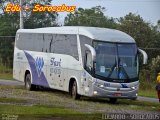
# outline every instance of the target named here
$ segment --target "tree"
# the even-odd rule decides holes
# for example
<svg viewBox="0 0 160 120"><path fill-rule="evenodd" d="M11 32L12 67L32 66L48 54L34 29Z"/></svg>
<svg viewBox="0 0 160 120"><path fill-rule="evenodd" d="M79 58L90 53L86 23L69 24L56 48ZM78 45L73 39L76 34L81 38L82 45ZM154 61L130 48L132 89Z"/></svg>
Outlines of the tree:
<svg viewBox="0 0 160 120"><path fill-rule="evenodd" d="M125 16L120 18L119 20L119 24L120 24L118 28L120 30L125 32L126 33L127 33L133 37L136 41L138 45L138 46L143 47L149 47L150 45L150 41L152 40L151 35L151 31L152 31L149 23L146 23L140 15L132 14L134 13L130 13Z"/></svg>
<svg viewBox="0 0 160 120"><path fill-rule="evenodd" d="M58 14L55 12L32 12L32 9L29 10L25 11L25 9L23 13L24 17L24 28L36 28L47 27L58 26L57 21ZM11 1L11 0L1 0L0 3L0 11L2 11L1 15L0 16L0 27L2 24L2 27L0 29L0 35L5 35L6 33L10 35L11 35L12 31L13 28L14 32L14 36L16 31L19 27L19 13L9 13L5 12L5 5ZM39 4L44 6L45 5L51 5L51 0L36 0L32 1L27 1L23 3L22 7L29 6L31 8L33 8L34 5L38 3ZM20 3L18 1L20 0L12 0L15 4L16 4ZM9 32L4 33L6 30L11 30L11 33ZM5 30L3 29L7 29ZM39 2L40 1L42 2Z"/></svg>
<svg viewBox="0 0 160 120"><path fill-rule="evenodd" d="M158 31L160 32L160 20L157 21L157 26L156 26Z"/></svg>
<svg viewBox="0 0 160 120"><path fill-rule="evenodd" d="M116 28L116 24L113 18L109 18L104 15L105 8L100 6L95 6L97 7L92 7L91 9L87 9L79 8L73 13L69 13L65 18L64 25L69 26L86 26L101 27L112 28Z"/></svg>
<svg viewBox="0 0 160 120"><path fill-rule="evenodd" d="M31 11L27 11L29 10L25 11L25 17L24 22L25 20L24 27L27 28L34 28L49 27L58 26L57 21L58 13L54 12L33 12L30 10ZM53 0L41 0L41 2L39 4L43 6L47 5L51 5L51 1ZM26 6L30 6L28 7L33 8L34 5L36 5L38 0L36 2L36 0L33 2L27 2L23 4Z"/></svg>
<svg viewBox="0 0 160 120"><path fill-rule="evenodd" d="M15 36L16 32L19 28L19 13L9 13L5 12L5 5L11 1L11 0L0 0L0 36L11 36ZM31 10L29 11L24 11L24 28L31 28L48 27L55 26L59 25L56 22L56 21L58 14L53 12L51 13L46 12L40 13L41 12L35 13L34 14ZM12 37L7 38L5 37L4 38L0 37L0 61L4 64L13 63L9 61L11 61L13 56L13 42L14 38ZM28 1L23 3L23 6L30 5L28 6L32 7L40 0L35 0L33 1ZM49 5L51 4L51 0L41 0L42 1L38 4L45 5ZM19 0L12 0L14 3L18 3Z"/></svg>
<svg viewBox="0 0 160 120"><path fill-rule="evenodd" d="M149 23L145 22L141 16L140 15L132 14L134 13L130 13L125 16L120 18L119 21L118 29L128 34L133 37L136 41L137 45L142 48L145 49L149 57L149 62L151 62L151 58L153 58L157 56L157 54L160 54L160 50L159 52L157 49L147 49L150 48L158 48L159 45L157 44L160 44L160 36L159 38L160 33L157 30L155 26L153 26Z"/></svg>
<svg viewBox="0 0 160 120"><path fill-rule="evenodd" d="M160 56L159 54L156 58L152 58L152 62L150 64L150 68L153 75L153 78L157 79L156 78L158 72L159 74L160 70Z"/></svg>

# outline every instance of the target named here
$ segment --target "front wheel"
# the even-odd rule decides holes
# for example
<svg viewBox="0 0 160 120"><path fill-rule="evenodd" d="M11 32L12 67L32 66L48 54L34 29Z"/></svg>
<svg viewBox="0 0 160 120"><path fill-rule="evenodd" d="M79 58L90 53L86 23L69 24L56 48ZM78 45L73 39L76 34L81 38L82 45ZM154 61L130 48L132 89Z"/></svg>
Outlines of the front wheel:
<svg viewBox="0 0 160 120"><path fill-rule="evenodd" d="M137 99L137 97L130 99L136 101Z"/></svg>
<svg viewBox="0 0 160 120"><path fill-rule="evenodd" d="M116 103L117 102L117 98L111 98L109 99L110 103Z"/></svg>
<svg viewBox="0 0 160 120"><path fill-rule="evenodd" d="M71 95L73 99L80 99L80 96L77 92L77 85L76 81L74 81L72 86Z"/></svg>

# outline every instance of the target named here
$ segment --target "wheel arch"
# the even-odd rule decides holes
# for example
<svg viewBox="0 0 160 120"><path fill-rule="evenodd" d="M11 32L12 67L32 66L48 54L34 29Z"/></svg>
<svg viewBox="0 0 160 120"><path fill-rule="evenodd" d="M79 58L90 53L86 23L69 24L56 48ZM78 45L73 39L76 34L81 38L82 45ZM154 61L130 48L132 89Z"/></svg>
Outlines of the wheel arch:
<svg viewBox="0 0 160 120"><path fill-rule="evenodd" d="M31 71L27 69L25 72L24 77L24 83L25 81L26 75L29 74L31 75L31 84L32 82L32 76Z"/></svg>
<svg viewBox="0 0 160 120"><path fill-rule="evenodd" d="M79 88L79 83L76 77L71 77L69 81L69 83L68 90L70 94L72 87L74 81L76 81L77 85L77 93L79 94L80 93L79 90L80 86Z"/></svg>

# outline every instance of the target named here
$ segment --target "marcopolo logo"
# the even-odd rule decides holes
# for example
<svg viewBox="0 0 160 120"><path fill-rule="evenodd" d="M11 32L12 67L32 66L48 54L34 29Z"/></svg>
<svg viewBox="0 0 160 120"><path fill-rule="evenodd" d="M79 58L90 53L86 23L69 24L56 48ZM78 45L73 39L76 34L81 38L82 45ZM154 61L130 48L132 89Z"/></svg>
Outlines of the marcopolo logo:
<svg viewBox="0 0 160 120"><path fill-rule="evenodd" d="M121 84L122 88L128 88L127 84Z"/></svg>
<svg viewBox="0 0 160 120"><path fill-rule="evenodd" d="M35 61L35 63L38 75L39 77L41 75L42 69L44 65L44 61L42 57L37 57Z"/></svg>

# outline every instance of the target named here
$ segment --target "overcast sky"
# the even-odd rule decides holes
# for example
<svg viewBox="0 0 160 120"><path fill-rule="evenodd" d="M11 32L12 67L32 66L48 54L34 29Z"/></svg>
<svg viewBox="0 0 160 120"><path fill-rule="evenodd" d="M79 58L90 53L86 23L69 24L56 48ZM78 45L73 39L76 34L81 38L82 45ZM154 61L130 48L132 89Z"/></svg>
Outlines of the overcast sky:
<svg viewBox="0 0 160 120"><path fill-rule="evenodd" d="M85 8L89 8L100 5L101 6L106 8L105 15L116 18L122 17L129 13L130 12L138 14L146 21L151 23L155 25L157 22L157 20L160 20L160 0L52 0L52 5L60 5L64 4L69 5L73 5L77 6L78 9L80 7ZM63 24L64 18L68 13L66 12L64 13L59 13L59 21L62 25Z"/></svg>

